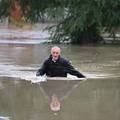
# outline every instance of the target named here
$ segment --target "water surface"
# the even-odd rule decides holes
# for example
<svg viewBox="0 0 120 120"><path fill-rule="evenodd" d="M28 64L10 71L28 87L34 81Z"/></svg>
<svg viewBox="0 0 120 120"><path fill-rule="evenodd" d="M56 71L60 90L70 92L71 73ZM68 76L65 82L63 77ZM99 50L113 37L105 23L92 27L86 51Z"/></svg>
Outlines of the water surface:
<svg viewBox="0 0 120 120"><path fill-rule="evenodd" d="M32 83L28 80L35 79L35 75L36 71L41 65L44 60L49 56L50 48L54 45L36 44L14 44L0 44L0 120L6 119L13 120L54 120L52 119L59 120L81 120L79 119L86 120L119 120L120 118L120 57L120 47L112 46L97 46L99 47L91 46L64 45L60 45L62 52L62 56L70 60L75 67L86 76L88 80L83 82L77 81L53 81L43 82L40 84L30 84ZM49 100L52 94L56 93L61 101L61 111L56 115L50 110L49 105Z"/></svg>

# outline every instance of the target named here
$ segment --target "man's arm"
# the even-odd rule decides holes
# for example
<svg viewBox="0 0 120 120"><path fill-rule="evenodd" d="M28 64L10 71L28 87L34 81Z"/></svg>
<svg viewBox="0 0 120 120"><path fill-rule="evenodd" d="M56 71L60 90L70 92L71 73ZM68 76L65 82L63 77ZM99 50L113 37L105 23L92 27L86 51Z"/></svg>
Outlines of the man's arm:
<svg viewBox="0 0 120 120"><path fill-rule="evenodd" d="M69 61L68 60L67 64L66 68L67 66L66 70L67 68L67 73L72 74L70 75L74 75L80 78L85 78L85 76L78 71L73 67Z"/></svg>
<svg viewBox="0 0 120 120"><path fill-rule="evenodd" d="M39 69L38 70L36 74L36 76L41 76L45 74L46 73L47 65L47 59L43 64L41 68Z"/></svg>

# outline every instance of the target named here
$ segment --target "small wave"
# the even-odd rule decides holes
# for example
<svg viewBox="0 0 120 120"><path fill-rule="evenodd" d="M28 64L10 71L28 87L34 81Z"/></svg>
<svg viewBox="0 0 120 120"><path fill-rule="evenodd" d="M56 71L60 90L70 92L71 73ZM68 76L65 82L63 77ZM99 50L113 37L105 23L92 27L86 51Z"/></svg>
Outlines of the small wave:
<svg viewBox="0 0 120 120"><path fill-rule="evenodd" d="M16 65L17 66L11 65L0 65L0 76L3 77L10 77L22 79L27 80L36 79L36 68L28 67L24 67Z"/></svg>
<svg viewBox="0 0 120 120"><path fill-rule="evenodd" d="M0 120L10 120L10 118L8 117L0 116Z"/></svg>
<svg viewBox="0 0 120 120"><path fill-rule="evenodd" d="M3 44L38 44L43 43L49 41L47 40L41 40L43 39L39 40L28 40L30 39L26 40L21 39L17 40L0 40L0 43Z"/></svg>
<svg viewBox="0 0 120 120"><path fill-rule="evenodd" d="M99 79L109 78L111 76L115 77L111 74L105 73L106 74L100 73L84 73L87 78L90 79L97 79L101 78Z"/></svg>

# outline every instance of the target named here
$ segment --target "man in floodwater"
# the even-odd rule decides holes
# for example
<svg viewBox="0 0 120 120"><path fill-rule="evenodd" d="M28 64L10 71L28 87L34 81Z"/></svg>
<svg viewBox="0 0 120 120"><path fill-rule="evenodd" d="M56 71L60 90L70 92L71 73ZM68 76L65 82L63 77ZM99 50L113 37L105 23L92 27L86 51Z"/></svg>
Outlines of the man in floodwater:
<svg viewBox="0 0 120 120"><path fill-rule="evenodd" d="M85 76L78 71L71 65L69 61L65 59L60 56L61 50L58 46L55 46L51 48L51 53L50 57L46 60L44 62L41 68L37 71L36 76L43 76L45 74L50 77L67 77L67 73L72 74L70 75L74 75L80 78L84 78ZM51 96L50 109L53 111L59 111L60 109L60 101L56 94L54 94Z"/></svg>
<svg viewBox="0 0 120 120"><path fill-rule="evenodd" d="M50 57L46 60L45 61L40 69L37 71L36 76L41 76L45 74L50 77L67 77L67 73L71 74L72 75L76 76L80 78L84 78L85 76L78 71L76 70L75 69L70 63L69 61L65 59L60 56L61 50L58 46L55 46L51 48L51 53Z"/></svg>

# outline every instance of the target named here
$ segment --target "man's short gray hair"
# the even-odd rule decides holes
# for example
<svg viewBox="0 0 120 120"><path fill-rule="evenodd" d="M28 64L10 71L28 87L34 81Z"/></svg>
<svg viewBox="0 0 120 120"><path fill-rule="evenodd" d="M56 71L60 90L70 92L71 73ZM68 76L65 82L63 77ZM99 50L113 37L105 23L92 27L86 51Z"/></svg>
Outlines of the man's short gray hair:
<svg viewBox="0 0 120 120"><path fill-rule="evenodd" d="M51 48L51 52L52 51L55 49L59 50L61 53L61 51L60 47L56 46L54 46Z"/></svg>

